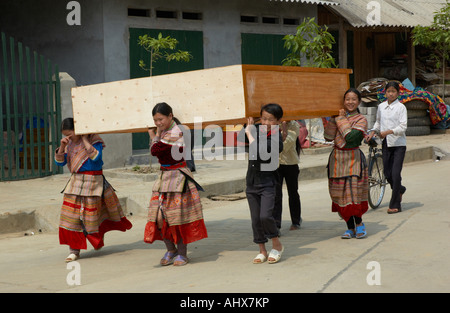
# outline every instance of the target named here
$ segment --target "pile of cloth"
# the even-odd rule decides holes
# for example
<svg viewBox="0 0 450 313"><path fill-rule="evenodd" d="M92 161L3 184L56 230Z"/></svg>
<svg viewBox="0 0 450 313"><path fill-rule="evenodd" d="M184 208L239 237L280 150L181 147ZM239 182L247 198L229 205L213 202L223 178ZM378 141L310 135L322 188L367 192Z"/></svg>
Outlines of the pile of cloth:
<svg viewBox="0 0 450 313"><path fill-rule="evenodd" d="M450 128L450 107L446 105L441 97L426 90L421 87L416 87L412 90L405 87L403 83L400 83L400 87L399 102L406 103L413 100L419 100L423 101L427 103L429 107L429 112L430 118L432 125L438 128ZM386 101L385 90L384 88L378 91L377 97L380 102ZM411 84L409 88L413 87Z"/></svg>

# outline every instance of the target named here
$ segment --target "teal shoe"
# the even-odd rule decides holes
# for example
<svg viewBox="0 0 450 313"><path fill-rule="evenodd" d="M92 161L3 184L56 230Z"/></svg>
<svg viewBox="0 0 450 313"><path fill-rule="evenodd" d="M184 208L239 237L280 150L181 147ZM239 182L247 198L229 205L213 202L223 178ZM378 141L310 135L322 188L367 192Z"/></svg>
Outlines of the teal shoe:
<svg viewBox="0 0 450 313"><path fill-rule="evenodd" d="M356 229L356 238L359 239L366 237L367 235L366 229L364 224L363 222L362 226L357 226ZM360 234L362 235L357 235Z"/></svg>
<svg viewBox="0 0 450 313"><path fill-rule="evenodd" d="M350 230L348 230L342 235L341 236L342 239L349 239L354 238L356 237L354 232L353 231L349 229Z"/></svg>

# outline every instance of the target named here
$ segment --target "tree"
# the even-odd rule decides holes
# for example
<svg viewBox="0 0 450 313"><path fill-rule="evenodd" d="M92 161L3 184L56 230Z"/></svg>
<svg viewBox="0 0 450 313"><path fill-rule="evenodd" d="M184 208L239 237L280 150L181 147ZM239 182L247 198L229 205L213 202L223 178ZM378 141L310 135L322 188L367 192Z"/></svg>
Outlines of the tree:
<svg viewBox="0 0 450 313"><path fill-rule="evenodd" d="M286 59L282 60L282 64L288 66L301 66L327 68L336 67L335 61L331 54L332 46L335 42L334 38L328 31L327 26L321 27L316 23L314 18L305 18L301 24L297 27L297 31L295 35L287 35L282 39L285 41L284 46L286 49L290 51Z"/></svg>
<svg viewBox="0 0 450 313"><path fill-rule="evenodd" d="M188 62L192 59L192 55L187 51L183 51L179 50L170 54L169 51L175 50L178 43L178 40L169 36L163 37L161 33L159 33L157 38L154 38L147 35L141 36L138 37L138 44L143 47L146 51L150 53L150 64L149 69L143 60L139 60L139 65L142 69L150 71L150 76L152 76L153 64L159 59L163 58L169 62L174 60L179 61L183 61ZM152 170L152 158L150 154L149 167L150 173Z"/></svg>
<svg viewBox="0 0 450 313"><path fill-rule="evenodd" d="M434 14L433 21L430 26L417 26L412 30L413 46L420 45L429 48L434 52L430 55L436 62L436 68L439 69L442 65L443 69L443 80L444 98L445 96L445 71L447 62L450 60L450 3L447 1L446 5Z"/></svg>
<svg viewBox="0 0 450 313"><path fill-rule="evenodd" d="M152 76L153 63L162 58L169 62L174 60L179 61L183 61L187 62L192 59L192 55L187 51L183 51L179 50L170 54L168 51L176 50L175 49L178 43L178 40L169 36L163 37L161 33L159 33L157 38L154 38L147 35L139 36L138 43L141 46L150 53L150 65L147 69L147 66L143 60L139 60L139 65L142 69L150 71L150 76Z"/></svg>
<svg viewBox="0 0 450 313"><path fill-rule="evenodd" d="M327 68L336 67L335 61L331 54L332 46L335 42L334 37L328 31L327 26L321 27L316 23L314 18L303 19L303 22L297 27L297 31L295 35L287 35L282 39L285 41L284 46L286 49L291 51L286 58L281 63L286 66L301 66ZM309 140L311 143L311 135L312 131L311 126L312 123L309 123L309 128L308 132L309 136Z"/></svg>

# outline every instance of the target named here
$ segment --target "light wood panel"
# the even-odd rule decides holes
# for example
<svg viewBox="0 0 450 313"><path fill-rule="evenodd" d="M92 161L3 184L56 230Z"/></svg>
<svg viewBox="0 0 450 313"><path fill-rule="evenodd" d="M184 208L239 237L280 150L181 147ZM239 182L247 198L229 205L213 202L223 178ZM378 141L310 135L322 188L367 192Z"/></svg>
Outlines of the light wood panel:
<svg viewBox="0 0 450 313"><path fill-rule="evenodd" d="M173 108L174 114L182 123L193 123L196 118L201 118L203 122L208 124L245 117L245 104L242 73L242 68L240 65L232 66L158 76L152 77L153 87L153 103L166 102Z"/></svg>
<svg viewBox="0 0 450 313"><path fill-rule="evenodd" d="M286 119L295 119L335 115L341 107L344 92L348 89L350 69L328 69L274 66L246 65L234 65L223 67L128 80L73 88L72 95L76 134L131 132L143 132L154 126L151 110L158 102L166 102L173 108L174 114L183 124L192 127L194 122L202 121L202 127L213 124L221 126L232 125L245 122L248 116L259 116L261 105L272 102L280 104L284 110Z"/></svg>
<svg viewBox="0 0 450 313"><path fill-rule="evenodd" d="M246 94L246 98L247 108L246 112L247 116L259 116L261 106L267 103L277 103L281 105L283 109L285 119L299 119L330 116L336 114L342 106L344 93L349 87L349 75L352 70L344 69L331 69L277 66L259 66L243 65L243 71Z"/></svg>
<svg viewBox="0 0 450 313"><path fill-rule="evenodd" d="M152 125L151 110L153 106L152 89L151 79L145 78L139 78L130 80L91 85L72 88L72 95L73 113L75 125L75 130L76 134L127 132L137 129L143 130Z"/></svg>

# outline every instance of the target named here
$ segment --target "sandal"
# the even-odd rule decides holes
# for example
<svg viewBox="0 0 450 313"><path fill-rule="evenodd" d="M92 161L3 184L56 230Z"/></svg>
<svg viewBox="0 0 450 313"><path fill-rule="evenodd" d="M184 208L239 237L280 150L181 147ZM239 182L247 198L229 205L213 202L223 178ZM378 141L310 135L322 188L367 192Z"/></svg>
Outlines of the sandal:
<svg viewBox="0 0 450 313"><path fill-rule="evenodd" d="M79 258L79 254L70 253L66 258L65 261L67 263L77 260Z"/></svg>
<svg viewBox="0 0 450 313"><path fill-rule="evenodd" d="M179 254L175 257L174 264L172 265L177 266L183 266L187 264L189 262L188 258Z"/></svg>
<svg viewBox="0 0 450 313"><path fill-rule="evenodd" d="M388 214L393 214L401 212L401 208L389 208L387 211Z"/></svg>
<svg viewBox="0 0 450 313"><path fill-rule="evenodd" d="M271 264L277 263L281 258L282 254L284 250L284 246L283 245L281 251L275 250L277 249L272 249L269 254L268 259L272 258L274 260L268 260L268 263Z"/></svg>
<svg viewBox="0 0 450 313"><path fill-rule="evenodd" d="M364 223L360 226L357 226L356 229L356 238L359 239L366 237L367 233Z"/></svg>
<svg viewBox="0 0 450 313"><path fill-rule="evenodd" d="M167 251L164 255L162 259L160 261L160 265L165 266L169 265L173 263L174 259L177 255L177 251L173 252Z"/></svg>
<svg viewBox="0 0 450 313"><path fill-rule="evenodd" d="M253 264L260 264L265 262L266 260L267 262L267 258L264 254L260 253L253 259Z"/></svg>
<svg viewBox="0 0 450 313"><path fill-rule="evenodd" d="M344 239L348 239L355 238L356 236L353 230L347 229L349 230L346 230L344 234L341 235L341 238Z"/></svg>

